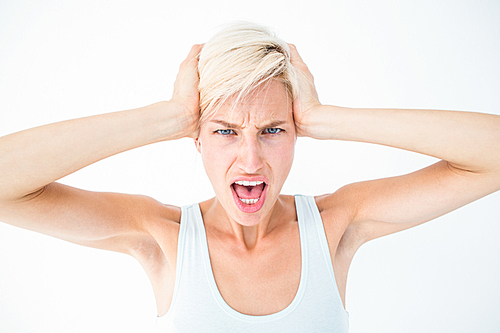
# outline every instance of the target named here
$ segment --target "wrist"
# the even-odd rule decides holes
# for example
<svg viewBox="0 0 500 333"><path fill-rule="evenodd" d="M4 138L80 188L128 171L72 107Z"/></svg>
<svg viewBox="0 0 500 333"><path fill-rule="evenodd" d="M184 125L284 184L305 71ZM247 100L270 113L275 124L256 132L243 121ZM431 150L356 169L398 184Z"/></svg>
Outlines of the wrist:
<svg viewBox="0 0 500 333"><path fill-rule="evenodd" d="M297 126L297 132L299 136L305 136L320 140L337 139L336 135L338 118L337 115L339 113L340 107L325 105L319 105L308 111L301 121Z"/></svg>
<svg viewBox="0 0 500 333"><path fill-rule="evenodd" d="M157 141L162 141L173 140L188 137L195 137L198 129L198 115L199 114L187 111L182 104L172 100L170 101L162 101L148 106L153 113L155 118L156 129L158 134Z"/></svg>

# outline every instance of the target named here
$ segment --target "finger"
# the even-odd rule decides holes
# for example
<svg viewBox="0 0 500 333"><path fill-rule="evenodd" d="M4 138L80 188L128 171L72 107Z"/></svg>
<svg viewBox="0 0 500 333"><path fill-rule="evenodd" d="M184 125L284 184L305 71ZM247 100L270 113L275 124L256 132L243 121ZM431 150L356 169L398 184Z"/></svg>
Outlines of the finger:
<svg viewBox="0 0 500 333"><path fill-rule="evenodd" d="M174 90L173 94L174 96L180 93L192 90L193 85L196 85L199 80L197 68L198 64L198 58L204 44L196 44L192 46L192 47L188 55L185 60L181 63L179 71L178 71L174 85Z"/></svg>
<svg viewBox="0 0 500 333"><path fill-rule="evenodd" d="M308 67L303 60L297 50L296 46L293 44L289 44L290 48L290 60L292 65L297 69L303 73L307 77L311 80L313 80L312 73L310 73L310 71Z"/></svg>
<svg viewBox="0 0 500 333"><path fill-rule="evenodd" d="M193 45L187 57L180 65L179 71L176 78L176 83L180 83L180 81L183 81L187 73L191 72L197 69L199 55L204 44L196 44L194 45Z"/></svg>
<svg viewBox="0 0 500 333"><path fill-rule="evenodd" d="M305 64L298 51L295 45L293 44L289 44L290 49L290 53L292 65L294 63L301 63Z"/></svg>
<svg viewBox="0 0 500 333"><path fill-rule="evenodd" d="M189 53L187 58L190 59L198 58L200 53L202 49L204 44L196 44L194 45L193 45Z"/></svg>
<svg viewBox="0 0 500 333"><path fill-rule="evenodd" d="M303 78L309 83L313 85L314 85L314 78L307 65L305 64L297 50L296 46L293 44L289 44L290 48L291 60L292 65L297 69L299 70L299 75L303 75Z"/></svg>
<svg viewBox="0 0 500 333"><path fill-rule="evenodd" d="M204 44L197 44L193 45L187 57L181 64L181 69L185 67L190 64L197 64L198 58Z"/></svg>

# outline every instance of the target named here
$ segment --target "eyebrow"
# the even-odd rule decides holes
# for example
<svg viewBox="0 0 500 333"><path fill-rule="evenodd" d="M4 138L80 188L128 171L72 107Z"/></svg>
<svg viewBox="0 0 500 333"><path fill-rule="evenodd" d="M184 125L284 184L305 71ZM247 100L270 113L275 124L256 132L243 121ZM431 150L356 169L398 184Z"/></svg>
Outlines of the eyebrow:
<svg viewBox="0 0 500 333"><path fill-rule="evenodd" d="M235 124L231 123L221 120L213 119L215 120L210 120L210 122L216 123L221 125L227 128L238 128L242 126ZM286 123L286 121L282 120L278 120L269 123L263 126L262 128L271 128L276 127L282 125Z"/></svg>

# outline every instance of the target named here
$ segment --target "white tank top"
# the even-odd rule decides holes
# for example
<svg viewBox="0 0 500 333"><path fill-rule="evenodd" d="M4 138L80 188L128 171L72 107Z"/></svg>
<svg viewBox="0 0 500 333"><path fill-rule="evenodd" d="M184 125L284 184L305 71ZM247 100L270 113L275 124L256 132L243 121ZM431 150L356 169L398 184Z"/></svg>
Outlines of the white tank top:
<svg viewBox="0 0 500 333"><path fill-rule="evenodd" d="M163 333L242 332L276 333L305 332L327 332L344 333L348 332L348 315L343 306L336 283L326 237L321 217L313 197L296 195L295 199L300 237L301 255L301 276L298 290L292 302L283 310L269 315L255 316L243 314L230 307L224 300L217 287L211 266L205 229L200 209L198 204L182 207L182 211L179 235L175 284L172 302L169 311L163 316L157 318L157 332Z"/></svg>

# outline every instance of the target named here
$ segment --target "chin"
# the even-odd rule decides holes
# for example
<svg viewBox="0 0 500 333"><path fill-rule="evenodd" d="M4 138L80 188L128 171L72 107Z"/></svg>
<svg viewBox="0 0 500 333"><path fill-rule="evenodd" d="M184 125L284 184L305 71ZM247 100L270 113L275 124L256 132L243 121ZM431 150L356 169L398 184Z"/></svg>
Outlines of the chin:
<svg viewBox="0 0 500 333"><path fill-rule="evenodd" d="M217 199L229 218L242 226L249 227L256 226L268 216L272 210L277 200L277 197L272 190L270 194L268 191L269 187L266 183L257 202L252 204L245 204L240 198L232 185L230 194L224 193L224 196L217 196Z"/></svg>
<svg viewBox="0 0 500 333"><path fill-rule="evenodd" d="M240 225L244 227L254 227L260 224L262 220L263 220L261 215L259 214L255 214L251 216L244 216L248 214L239 214L236 216L234 216L234 221Z"/></svg>
<svg viewBox="0 0 500 333"><path fill-rule="evenodd" d="M234 202L232 204L232 210L233 214L231 214L234 221L243 226L248 227L256 226L268 216L274 206L276 199L273 203L269 202L265 202L259 210L255 212L251 213L247 213L238 208ZM269 196L266 200L270 200Z"/></svg>

